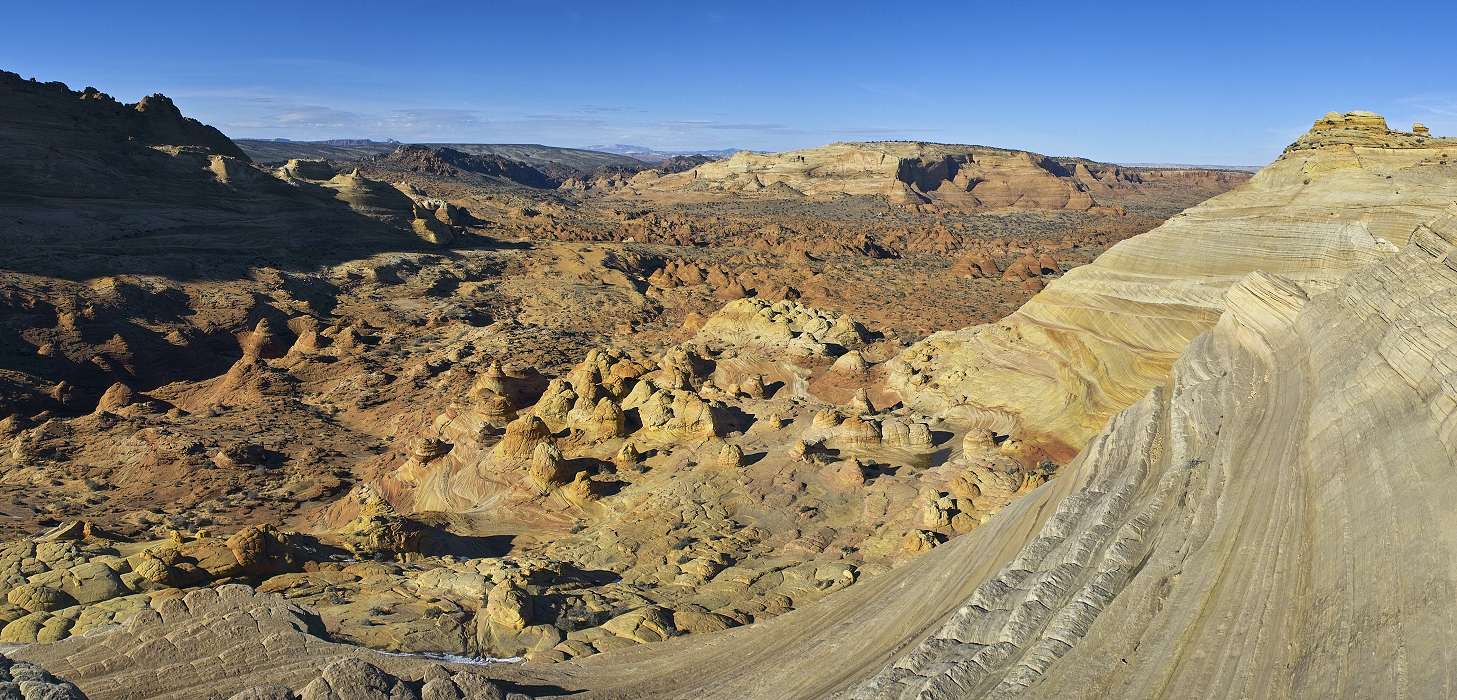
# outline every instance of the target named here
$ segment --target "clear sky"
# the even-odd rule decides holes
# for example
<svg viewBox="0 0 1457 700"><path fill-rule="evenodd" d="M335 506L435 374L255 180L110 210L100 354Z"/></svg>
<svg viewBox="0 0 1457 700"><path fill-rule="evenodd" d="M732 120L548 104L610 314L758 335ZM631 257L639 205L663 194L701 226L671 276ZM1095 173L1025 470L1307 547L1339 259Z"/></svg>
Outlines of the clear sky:
<svg viewBox="0 0 1457 700"><path fill-rule="evenodd" d="M1262 164L1329 110L1367 109L1384 113L1395 127L1423 120L1438 134L1457 134L1457 1L1359 2L1206 1L959 2L623 2L288 2L0 2L0 68L81 88L89 84L129 102L156 91L172 96L184 110L235 137L394 138L405 141L533 142L575 146L622 142L660 148L789 149L833 141L895 138L995 145L1120 162Z"/></svg>

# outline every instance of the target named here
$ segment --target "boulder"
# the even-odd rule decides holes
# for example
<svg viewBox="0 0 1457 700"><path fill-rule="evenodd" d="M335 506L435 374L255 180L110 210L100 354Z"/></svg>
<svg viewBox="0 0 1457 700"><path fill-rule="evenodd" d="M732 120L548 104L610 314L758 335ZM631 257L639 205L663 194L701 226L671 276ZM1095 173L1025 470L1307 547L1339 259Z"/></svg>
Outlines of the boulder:
<svg viewBox="0 0 1457 700"><path fill-rule="evenodd" d="M87 604L99 602L130 593L117 574L110 568L101 563L86 562L67 569L61 581L61 590L78 603Z"/></svg>
<svg viewBox="0 0 1457 700"><path fill-rule="evenodd" d="M113 412L137 402L137 394L132 388L122 382L115 382L101 396L96 407L96 412L109 411Z"/></svg>
<svg viewBox="0 0 1457 700"><path fill-rule="evenodd" d="M56 611L77 603L72 597L63 591L54 588L27 583L17 586L9 591L6 598L9 603L32 613Z"/></svg>
<svg viewBox="0 0 1457 700"><path fill-rule="evenodd" d="M387 673L372 664L356 658L345 658L334 662L325 668L319 677L301 689L299 693L299 700L418 700L419 696L406 682Z"/></svg>
<svg viewBox="0 0 1457 700"><path fill-rule="evenodd" d="M294 551L291 533L283 532L270 525L248 525L233 534L223 543L233 554L238 563L240 574L257 577L264 577L297 570L300 562ZM184 553L188 547L183 546Z"/></svg>
<svg viewBox="0 0 1457 700"><path fill-rule="evenodd" d="M492 454L498 458L522 460L532 458L537 448L551 440L551 431L541 419L535 415L527 415L516 419L507 425L504 435L492 450Z"/></svg>
<svg viewBox="0 0 1457 700"><path fill-rule="evenodd" d="M498 582L490 591L487 598L486 615L492 623L511 630L522 630L530 623L532 616L532 604L530 596L513 581L508 579Z"/></svg>
<svg viewBox="0 0 1457 700"><path fill-rule="evenodd" d="M734 444L725 443L719 450L716 459L715 463L719 468L731 470L735 470L741 468L744 464L744 455L741 447Z"/></svg>
<svg viewBox="0 0 1457 700"><path fill-rule="evenodd" d="M547 443L539 443L532 454L528 475L528 482L533 489L542 494L548 493L553 489L568 483L571 474L567 461L554 445Z"/></svg>
<svg viewBox="0 0 1457 700"><path fill-rule="evenodd" d="M616 636L640 643L649 643L663 641L678 634L671 612L659 606L648 606L614 617L603 624L602 628Z"/></svg>

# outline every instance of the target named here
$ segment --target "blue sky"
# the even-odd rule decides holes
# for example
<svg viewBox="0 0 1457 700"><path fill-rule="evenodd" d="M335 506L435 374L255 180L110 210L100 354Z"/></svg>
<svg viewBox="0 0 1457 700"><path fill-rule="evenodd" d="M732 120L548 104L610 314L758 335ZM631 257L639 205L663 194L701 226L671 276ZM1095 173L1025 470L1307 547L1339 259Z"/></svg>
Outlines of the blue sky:
<svg viewBox="0 0 1457 700"><path fill-rule="evenodd" d="M0 68L81 88L90 84L128 102L156 91L172 96L185 111L237 137L387 138L409 141L539 142L560 145L627 143L663 148L733 147L778 150L844 140L898 138L1006 146L1120 162L1264 164L1327 110L1368 109L1384 113L1395 127L1423 120L1438 134L1457 134L1457 3L1418 0L1395 3L1182 2L817 2L602 2L314 3L80 3L0 1Z"/></svg>

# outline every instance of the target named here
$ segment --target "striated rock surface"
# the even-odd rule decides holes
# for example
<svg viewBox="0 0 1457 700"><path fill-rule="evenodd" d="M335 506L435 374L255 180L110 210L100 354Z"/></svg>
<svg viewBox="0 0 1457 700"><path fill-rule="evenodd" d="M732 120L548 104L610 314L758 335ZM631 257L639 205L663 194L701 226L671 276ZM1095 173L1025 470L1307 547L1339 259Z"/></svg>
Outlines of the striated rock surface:
<svg viewBox="0 0 1457 700"><path fill-rule="evenodd" d="M56 678L35 664L14 661L4 655L0 655L0 695L18 700L86 700L86 696L74 685L66 681Z"/></svg>
<svg viewBox="0 0 1457 700"><path fill-rule="evenodd" d="M1068 271L1011 316L995 323L931 335L891 362L891 382L909 404L931 413L954 412L1011 425L1009 429L1065 458L1078 451L1108 418L1165 379L1175 358L1193 337L1211 328L1222 313L1228 288L1248 273L1259 270L1287 277L1312 294L1327 290L1351 272L1388 256L1405 243L1416 225L1437 215L1457 197L1456 142L1385 131L1384 121L1373 114L1328 115L1278 160L1239 188L1190 209L1148 233L1115 245L1092 264Z"/></svg>
<svg viewBox="0 0 1457 700"><path fill-rule="evenodd" d="M479 673L486 667L468 663L443 664L422 656L388 655L319 638L319 620L309 611L292 605L275 595L260 594L242 585L226 585L159 600L121 625L56 644L22 649L13 655L20 661L38 664L78 685L84 696L71 687L72 694L35 695L43 698L104 700L114 698L335 700L375 698L390 699L412 698L450 700L469 698L499 698L537 686L513 669L501 672L516 681L503 684ZM53 687L64 689L68 684L53 682Z"/></svg>
<svg viewBox="0 0 1457 700"><path fill-rule="evenodd" d="M1079 488L1059 501L1050 519L1001 573L984 581L932 636L848 697L981 697L1023 692L1041 697L1163 697L1196 687L1216 697L1380 697L1439 694L1454 681L1445 657L1451 635L1449 602L1428 594L1455 585L1443 566L1404 566L1397 561L1445 561L1457 553L1457 542L1443 532L1441 503L1457 495L1449 472L1457 460L1451 378L1457 306L1457 211L1414 229L1402 251L1386 261L1355 272L1332 290L1309 297L1293 280L1254 272L1229 290L1225 312L1212 331L1199 337L1175 364L1170 380L1113 420L1072 467ZM1376 518L1383 526L1350 530L1342 525ZM1252 620L1253 626L1224 624L1228 620ZM1221 661L1243 659L1237 670Z"/></svg>

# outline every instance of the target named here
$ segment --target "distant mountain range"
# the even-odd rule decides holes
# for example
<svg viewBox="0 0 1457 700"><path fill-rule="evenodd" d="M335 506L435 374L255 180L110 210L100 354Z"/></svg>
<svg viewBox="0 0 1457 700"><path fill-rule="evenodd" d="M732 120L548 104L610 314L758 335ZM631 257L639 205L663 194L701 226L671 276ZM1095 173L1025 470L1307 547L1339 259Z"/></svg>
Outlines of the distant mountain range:
<svg viewBox="0 0 1457 700"><path fill-rule="evenodd" d="M1160 163L1127 162L1118 164L1129 167L1173 169L1227 170L1255 173L1262 169L1264 165L1200 165L1194 164Z"/></svg>
<svg viewBox="0 0 1457 700"><path fill-rule="evenodd" d="M660 150L644 146L625 144L596 145L581 149L553 147L536 144L497 144L430 143L418 145L442 146L477 155L497 155L516 159L532 165L552 164L569 166L588 171L604 166L655 165L677 157L702 155L714 160L728 157L742 149ZM403 143L394 139L334 139L310 141L275 138L271 139L233 139L236 143L254 159L265 162L286 160L292 158L323 158L339 160L351 160L388 152Z"/></svg>
<svg viewBox="0 0 1457 700"><path fill-rule="evenodd" d="M587 150L625 155L649 163L656 163L664 161L676 156L704 155L714 159L726 158L743 149L730 148L726 149L670 150L659 150L644 146L624 144L587 146Z"/></svg>
<svg viewBox="0 0 1457 700"><path fill-rule="evenodd" d="M390 138L378 141L366 138L362 139L340 139L308 140L297 140L285 138L275 138L271 139L247 139L251 141L265 141L282 144L311 144L340 147L398 146L400 141Z"/></svg>
<svg viewBox="0 0 1457 700"><path fill-rule="evenodd" d="M590 173L604 167L614 166L638 170L646 166L646 162L623 154L591 150L553 147L537 144L499 144L432 143L419 145L434 147L445 147L471 155L504 157L538 168L550 167L565 168L581 173ZM235 143L254 160L260 162L280 162L296 158L319 158L340 161L351 161L391 152L402 144L396 141L376 141L365 139L337 139L326 141L293 141L281 139L233 139Z"/></svg>

